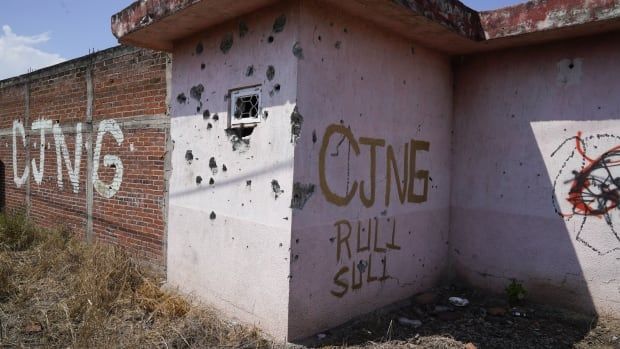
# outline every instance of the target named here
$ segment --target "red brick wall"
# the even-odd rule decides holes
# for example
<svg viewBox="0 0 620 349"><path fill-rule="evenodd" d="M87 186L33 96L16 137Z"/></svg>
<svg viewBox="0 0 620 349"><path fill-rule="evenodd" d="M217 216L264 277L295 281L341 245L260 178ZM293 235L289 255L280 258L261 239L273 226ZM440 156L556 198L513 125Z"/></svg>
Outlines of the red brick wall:
<svg viewBox="0 0 620 349"><path fill-rule="evenodd" d="M121 245L133 253L159 265L165 264L165 218L166 192L165 171L167 159L166 144L169 137L169 122L166 103L166 84L167 54L125 47L117 47L22 76L0 82L0 172L4 164L4 174L0 173L0 191L0 201L6 209L27 207L30 215L38 224L51 228L65 225L84 238ZM72 171L79 174L72 183L59 134L50 129L45 129L43 176L38 184L31 161L35 161L37 169L40 165L41 132L32 128L32 123L42 119L62 131ZM26 183L18 187L14 180L13 143L13 120L21 120L27 135L27 147L23 146L21 133L16 132L16 166L20 177L28 163L30 172ZM96 168L97 136L101 137L97 175L102 184L96 188L88 174ZM76 141L81 134L81 155L79 161L79 173L76 167ZM57 150L60 150L62 179L59 187ZM121 166L120 187L114 188L113 181ZM110 125L110 132L101 132L101 121ZM109 159L114 166L105 166L106 155ZM77 134L77 125L81 123L81 133Z"/></svg>

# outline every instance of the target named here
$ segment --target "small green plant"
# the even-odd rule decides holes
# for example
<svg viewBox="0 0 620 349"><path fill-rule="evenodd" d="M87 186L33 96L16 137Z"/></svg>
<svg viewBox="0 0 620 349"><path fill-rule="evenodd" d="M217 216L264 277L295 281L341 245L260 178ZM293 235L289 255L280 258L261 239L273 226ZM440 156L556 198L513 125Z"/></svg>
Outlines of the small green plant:
<svg viewBox="0 0 620 349"><path fill-rule="evenodd" d="M512 279L510 284L506 287L505 291L507 295L508 301L511 306L518 304L524 300L527 294L527 292L523 285L515 280L517 279Z"/></svg>

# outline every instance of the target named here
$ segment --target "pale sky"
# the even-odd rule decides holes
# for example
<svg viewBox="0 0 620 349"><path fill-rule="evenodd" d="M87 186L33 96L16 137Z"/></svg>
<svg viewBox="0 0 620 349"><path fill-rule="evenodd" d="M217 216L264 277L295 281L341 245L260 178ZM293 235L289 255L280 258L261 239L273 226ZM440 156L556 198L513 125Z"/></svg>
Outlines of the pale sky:
<svg viewBox="0 0 620 349"><path fill-rule="evenodd" d="M111 33L110 24L110 16L131 4L132 0L0 0L0 79L23 74L30 69L34 70L88 54L90 49L101 50L117 45L117 41ZM465 4L477 10L489 10L523 2L518 0L464 0Z"/></svg>

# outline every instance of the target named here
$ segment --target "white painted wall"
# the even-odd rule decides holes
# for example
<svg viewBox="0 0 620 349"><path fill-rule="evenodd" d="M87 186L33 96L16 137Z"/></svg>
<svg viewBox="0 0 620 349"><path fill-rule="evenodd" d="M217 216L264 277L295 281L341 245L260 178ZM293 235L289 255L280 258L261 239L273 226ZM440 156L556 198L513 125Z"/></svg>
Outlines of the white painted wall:
<svg viewBox="0 0 620 349"><path fill-rule="evenodd" d="M297 62L292 52L298 33L298 8L295 1L280 5L225 24L179 43L175 46L172 79L172 107L171 136L174 143L170 184L170 203L168 227L168 279L170 283L220 308L227 314L257 325L281 339L287 336L288 314L290 228L292 219L290 206L293 181L293 163L294 145L291 141L291 115L295 107L297 90ZM250 144L240 143L234 147L227 132L228 100L224 98L229 89L262 84L262 105L268 113L247 139ZM192 87L203 85L201 99L192 97ZM281 31L273 25L278 18L286 18L286 23ZM276 69L272 81L267 78L269 65ZM192 161L186 160L186 154L191 149ZM249 66L253 66L253 74L247 75ZM233 45L226 51L230 38ZM280 185L274 191L274 180ZM199 175L203 182L196 183ZM202 114L209 109L208 116Z"/></svg>

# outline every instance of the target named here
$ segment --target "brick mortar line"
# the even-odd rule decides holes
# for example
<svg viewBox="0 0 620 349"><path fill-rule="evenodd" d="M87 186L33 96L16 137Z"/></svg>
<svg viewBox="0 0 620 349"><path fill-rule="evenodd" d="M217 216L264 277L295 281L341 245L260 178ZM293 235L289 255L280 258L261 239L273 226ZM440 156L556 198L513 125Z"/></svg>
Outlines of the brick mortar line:
<svg viewBox="0 0 620 349"><path fill-rule="evenodd" d="M143 129L168 129L170 126L170 122L167 115L163 114L159 114L153 115L132 117L128 119L117 121L122 130ZM87 123L82 126L83 133L89 132L93 129L96 129L101 121L97 121L91 124ZM61 130L65 133L76 133L76 125L61 125ZM10 128L0 129L0 136L11 136L13 133L12 127ZM34 135L38 135L41 131L33 131L27 128L26 132L26 136Z"/></svg>

